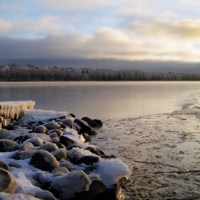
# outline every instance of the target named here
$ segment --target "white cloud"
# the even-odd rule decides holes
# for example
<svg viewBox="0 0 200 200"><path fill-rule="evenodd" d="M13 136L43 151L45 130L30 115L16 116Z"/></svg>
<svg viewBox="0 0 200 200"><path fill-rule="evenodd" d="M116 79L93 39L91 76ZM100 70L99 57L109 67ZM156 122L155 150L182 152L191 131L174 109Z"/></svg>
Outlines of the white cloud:
<svg viewBox="0 0 200 200"><path fill-rule="evenodd" d="M12 31L13 30L13 26L11 22L2 20L0 18L0 33L8 33Z"/></svg>
<svg viewBox="0 0 200 200"><path fill-rule="evenodd" d="M44 37L49 34L60 34L68 31L73 29L73 25L69 24L62 24L60 17L52 16L42 16L42 17L35 19L34 20L30 18L18 18L13 22L14 24L14 30L16 34L27 35L34 35Z"/></svg>

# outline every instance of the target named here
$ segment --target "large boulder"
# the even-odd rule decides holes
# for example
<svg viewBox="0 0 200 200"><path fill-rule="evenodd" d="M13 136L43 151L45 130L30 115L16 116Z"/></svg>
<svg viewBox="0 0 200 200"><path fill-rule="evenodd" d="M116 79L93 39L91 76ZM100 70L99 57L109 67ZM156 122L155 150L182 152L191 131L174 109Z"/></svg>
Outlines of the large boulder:
<svg viewBox="0 0 200 200"><path fill-rule="evenodd" d="M49 122L43 125L49 130L60 129L60 125L56 122L53 121Z"/></svg>
<svg viewBox="0 0 200 200"><path fill-rule="evenodd" d="M8 171L2 168L0 168L0 192L8 193L11 194L15 193L16 190L18 185L16 178Z"/></svg>
<svg viewBox="0 0 200 200"><path fill-rule="evenodd" d="M76 142L66 136L61 136L60 138L60 142L66 147L67 147L74 144L76 145Z"/></svg>
<svg viewBox="0 0 200 200"><path fill-rule="evenodd" d="M19 149L19 145L15 142L11 140L7 139L0 139L0 152L11 152Z"/></svg>
<svg viewBox="0 0 200 200"><path fill-rule="evenodd" d="M59 164L54 156L48 152L44 150L38 150L32 157L29 164L33 166L42 170L51 172L54 169L60 166L59 165Z"/></svg>
<svg viewBox="0 0 200 200"><path fill-rule="evenodd" d="M75 118L74 123L81 127L81 132L90 132L92 129L91 128L86 121L78 119L76 119Z"/></svg>
<svg viewBox="0 0 200 200"><path fill-rule="evenodd" d="M1 160L0 161L0 168L1 168L5 169L9 171L9 166L5 161Z"/></svg>
<svg viewBox="0 0 200 200"><path fill-rule="evenodd" d="M77 170L71 172L67 175L53 181L52 181L51 185L49 189L57 198L62 199L69 199L75 197L76 194L84 191L88 191L90 186L91 182L87 175L81 170Z"/></svg>
<svg viewBox="0 0 200 200"><path fill-rule="evenodd" d="M50 143L47 143L39 147L38 149L47 150L45 151L52 152L58 150L58 149L57 145L49 142Z"/></svg>

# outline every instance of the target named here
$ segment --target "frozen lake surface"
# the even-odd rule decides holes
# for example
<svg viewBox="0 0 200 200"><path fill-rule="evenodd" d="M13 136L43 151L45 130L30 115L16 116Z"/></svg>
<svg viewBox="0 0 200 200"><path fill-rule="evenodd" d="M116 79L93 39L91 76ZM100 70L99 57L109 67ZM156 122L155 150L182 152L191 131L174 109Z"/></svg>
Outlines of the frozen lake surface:
<svg viewBox="0 0 200 200"><path fill-rule="evenodd" d="M111 118L134 117L160 113L168 113L181 108L182 106L189 97L191 101L191 95L200 90L200 82L0 82L0 101L11 101L32 100L36 102L35 109L65 111L74 113L79 117L87 116L93 118ZM193 100L195 100L195 96L192 96Z"/></svg>

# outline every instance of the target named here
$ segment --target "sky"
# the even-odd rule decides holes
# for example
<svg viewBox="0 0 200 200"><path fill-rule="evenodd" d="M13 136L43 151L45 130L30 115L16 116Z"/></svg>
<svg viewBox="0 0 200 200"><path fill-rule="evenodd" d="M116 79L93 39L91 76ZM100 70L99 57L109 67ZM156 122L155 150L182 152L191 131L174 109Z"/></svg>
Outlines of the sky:
<svg viewBox="0 0 200 200"><path fill-rule="evenodd" d="M68 66L72 66L79 61L78 67L95 67L95 61L99 68L125 69L132 68L144 69L150 71L155 68L159 71L164 69L169 70L169 68L176 71L191 70L200 71L200 19L199 15L200 5L200 1L194 0L169 0L167 1L155 0L52 0L0 0L0 64L11 62L28 63L32 62L41 66L48 65Z"/></svg>

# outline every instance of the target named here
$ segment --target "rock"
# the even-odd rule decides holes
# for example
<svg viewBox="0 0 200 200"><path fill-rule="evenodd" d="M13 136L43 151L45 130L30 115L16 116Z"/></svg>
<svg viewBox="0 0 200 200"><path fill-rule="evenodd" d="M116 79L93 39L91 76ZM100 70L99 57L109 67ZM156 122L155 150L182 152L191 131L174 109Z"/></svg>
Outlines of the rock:
<svg viewBox="0 0 200 200"><path fill-rule="evenodd" d="M44 190L40 192L36 192L36 194L34 196L42 200L57 200L57 198L50 192L46 190L44 192Z"/></svg>
<svg viewBox="0 0 200 200"><path fill-rule="evenodd" d="M85 142L89 142L90 143L91 142L91 138L89 137L88 133L85 132L83 133L82 134L85 140Z"/></svg>
<svg viewBox="0 0 200 200"><path fill-rule="evenodd" d="M88 125L92 127L96 127L97 125L93 120L87 117L84 117L80 120L83 120L88 123Z"/></svg>
<svg viewBox="0 0 200 200"><path fill-rule="evenodd" d="M69 118L62 120L61 122L65 125L71 128L73 128L73 120Z"/></svg>
<svg viewBox="0 0 200 200"><path fill-rule="evenodd" d="M57 133L56 132L52 132L47 134L52 138L58 137Z"/></svg>
<svg viewBox="0 0 200 200"><path fill-rule="evenodd" d="M87 175L81 170L77 170L71 172L67 175L53 181L52 181L51 185L49 189L57 198L62 199L69 199L73 197L74 197L75 194L85 191L89 190L89 189L91 182Z"/></svg>
<svg viewBox="0 0 200 200"><path fill-rule="evenodd" d="M61 172L57 172L52 176L55 177L63 176L65 175Z"/></svg>
<svg viewBox="0 0 200 200"><path fill-rule="evenodd" d="M43 133L44 134L48 132L46 131L48 131L46 127L42 125L38 125L40 126L36 126L33 131L37 133Z"/></svg>
<svg viewBox="0 0 200 200"><path fill-rule="evenodd" d="M44 142L42 143L51 142L51 139L48 135L39 133L31 133L27 135L29 139L30 138L39 138Z"/></svg>
<svg viewBox="0 0 200 200"><path fill-rule="evenodd" d="M82 163L86 164L87 165L92 165L94 163L98 162L99 158L100 157L94 156L83 156L83 157L77 160L76 164L78 165Z"/></svg>
<svg viewBox="0 0 200 200"><path fill-rule="evenodd" d="M58 149L57 145L49 142L50 143L47 143L39 147L38 149L47 150L45 151L52 152L58 150Z"/></svg>
<svg viewBox="0 0 200 200"><path fill-rule="evenodd" d="M60 167L65 167L70 171L72 171L73 167L73 165L70 161L64 160L66 161L62 161L60 164Z"/></svg>
<svg viewBox="0 0 200 200"><path fill-rule="evenodd" d="M128 178L124 177L122 178L120 178L119 181L122 188L126 188L125 187L130 181Z"/></svg>
<svg viewBox="0 0 200 200"><path fill-rule="evenodd" d="M39 150L32 156L31 160L29 164L33 166L42 170L51 172L54 169L58 167L59 167L59 165L56 159L53 155L46 151L42 150Z"/></svg>
<svg viewBox="0 0 200 200"><path fill-rule="evenodd" d="M27 194L10 194L0 193L0 200L41 200L37 198ZM46 200L48 200L47 198Z"/></svg>
<svg viewBox="0 0 200 200"><path fill-rule="evenodd" d="M0 159L0 168L1 168L5 169L9 171L9 165L4 161Z"/></svg>
<svg viewBox="0 0 200 200"><path fill-rule="evenodd" d="M75 144L71 145L70 145L65 149L69 151L70 150L74 148L81 148L81 147Z"/></svg>
<svg viewBox="0 0 200 200"><path fill-rule="evenodd" d="M57 172L62 172L64 174L69 174L69 170L65 167L59 167L55 169L50 173L55 174Z"/></svg>
<svg viewBox="0 0 200 200"><path fill-rule="evenodd" d="M29 139L28 134L27 133L23 133L18 137L14 138L14 141L18 143L19 144L21 144L28 139Z"/></svg>
<svg viewBox="0 0 200 200"><path fill-rule="evenodd" d="M33 155L36 151L37 150L32 150L28 151L19 151L14 154L11 158L18 160L24 160L32 157Z"/></svg>
<svg viewBox="0 0 200 200"><path fill-rule="evenodd" d="M0 132L0 139L9 139L11 135L9 131L5 129L2 129Z"/></svg>
<svg viewBox="0 0 200 200"><path fill-rule="evenodd" d="M27 151L32 150L34 149L34 145L30 142L26 142L28 143L25 143L21 145L20 144L19 150L23 151Z"/></svg>
<svg viewBox="0 0 200 200"><path fill-rule="evenodd" d="M62 144L62 143L59 142L60 141L54 140L54 137L52 141L54 143L58 146L58 148L63 148L66 149L65 145ZM57 139L55 138L55 139Z"/></svg>
<svg viewBox="0 0 200 200"><path fill-rule="evenodd" d="M92 129L89 133L88 131L88 135L91 136L97 135L97 132L93 130Z"/></svg>
<svg viewBox="0 0 200 200"><path fill-rule="evenodd" d="M76 144L76 142L69 138L65 136L61 136L60 138L60 142L67 147L70 145Z"/></svg>
<svg viewBox="0 0 200 200"><path fill-rule="evenodd" d="M97 150L92 147L88 146L90 147L86 147L85 150L88 150L92 153L96 154L97 156L101 156L101 155Z"/></svg>
<svg viewBox="0 0 200 200"><path fill-rule="evenodd" d="M59 129L56 129L49 131L48 134L53 133L55 132L57 135L59 137L63 135L63 131Z"/></svg>
<svg viewBox="0 0 200 200"><path fill-rule="evenodd" d="M95 122L97 126L95 127L101 128L103 126L103 122L101 120L95 119L92 121Z"/></svg>
<svg viewBox="0 0 200 200"><path fill-rule="evenodd" d="M81 132L90 132L91 131L91 127L89 126L87 122L84 121L79 119L75 119L74 122L74 123L79 125L81 128Z"/></svg>
<svg viewBox="0 0 200 200"><path fill-rule="evenodd" d="M11 167L17 168L21 168L22 166L17 163L13 162L9 162L8 165Z"/></svg>
<svg viewBox="0 0 200 200"><path fill-rule="evenodd" d="M61 148L57 150L52 152L51 154L59 161L63 158L66 158L67 156L66 149Z"/></svg>
<svg viewBox="0 0 200 200"><path fill-rule="evenodd" d="M72 113L70 113L70 114L66 116L70 117L77 118L75 117L77 116Z"/></svg>
<svg viewBox="0 0 200 200"><path fill-rule="evenodd" d="M37 138L31 138L26 141L28 143L32 143L32 145L37 147L38 146L42 146L44 144L42 139L35 137Z"/></svg>
<svg viewBox="0 0 200 200"><path fill-rule="evenodd" d="M48 172L44 171L38 171L34 174L33 175L33 180L34 178L37 182L37 185L44 190L46 190L50 187L52 176L53 175Z"/></svg>
<svg viewBox="0 0 200 200"><path fill-rule="evenodd" d="M88 191L84 191L81 193L76 194L76 199L81 200L89 199L90 200L94 199L97 200L97 199L100 200L102 199L101 196L105 191L106 193L107 188L106 187L103 183L100 178L97 174L91 174L95 176L95 178L92 178L92 181L89 174L88 178L89 177L92 182L90 186ZM96 178L97 177L99 178Z"/></svg>
<svg viewBox="0 0 200 200"><path fill-rule="evenodd" d="M0 168L0 192L8 193L11 194L15 193L16 190L18 185L16 178L8 171L2 168Z"/></svg>
<svg viewBox="0 0 200 200"><path fill-rule="evenodd" d="M7 139L0 139L0 152L11 152L19 149L19 145L15 142L11 140Z"/></svg>
<svg viewBox="0 0 200 200"><path fill-rule="evenodd" d="M60 129L60 125L56 122L52 121L50 122L49 122L43 125L49 130L51 130Z"/></svg>

